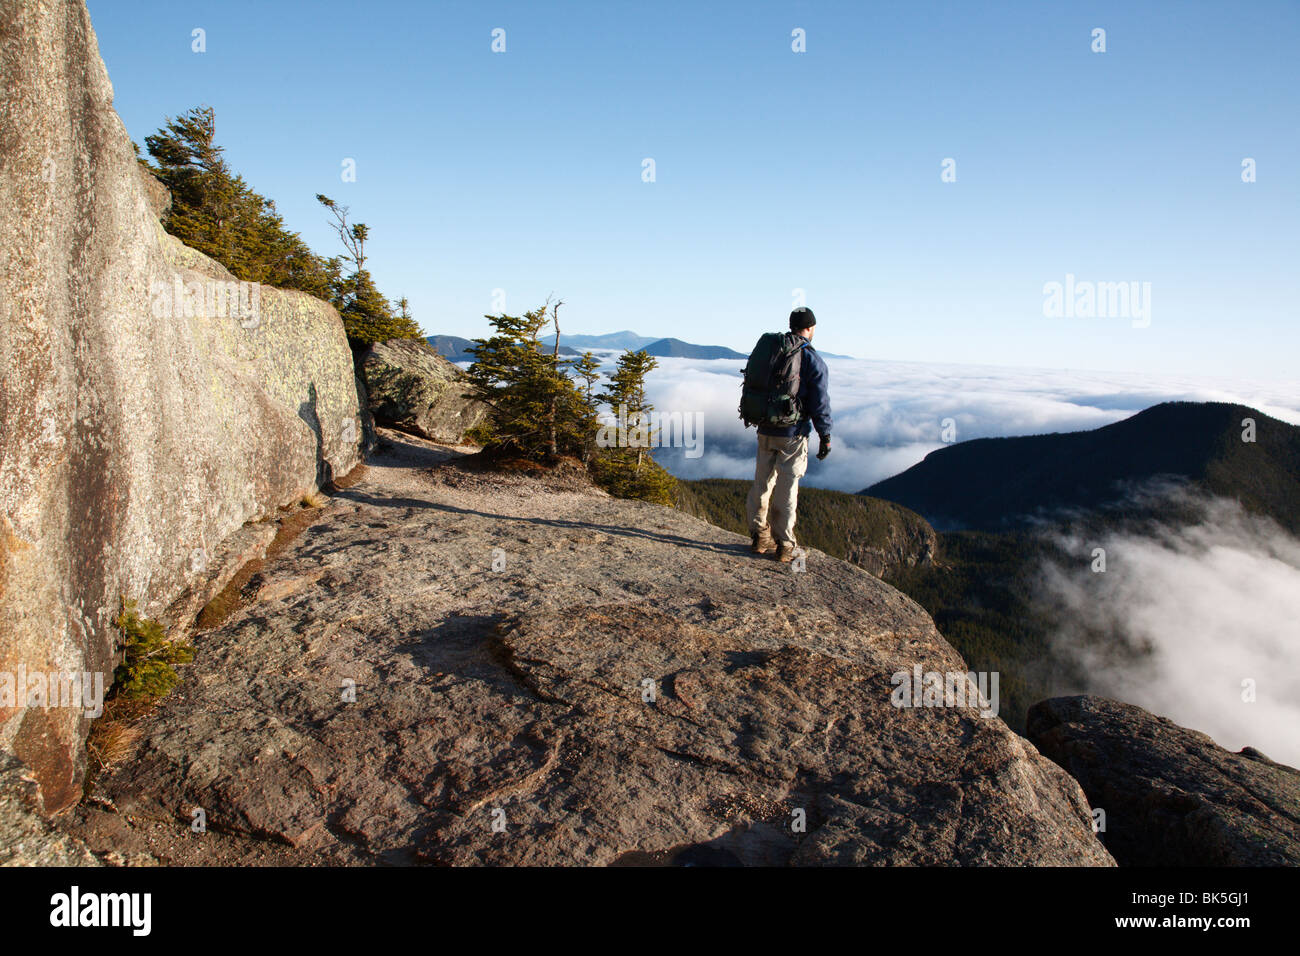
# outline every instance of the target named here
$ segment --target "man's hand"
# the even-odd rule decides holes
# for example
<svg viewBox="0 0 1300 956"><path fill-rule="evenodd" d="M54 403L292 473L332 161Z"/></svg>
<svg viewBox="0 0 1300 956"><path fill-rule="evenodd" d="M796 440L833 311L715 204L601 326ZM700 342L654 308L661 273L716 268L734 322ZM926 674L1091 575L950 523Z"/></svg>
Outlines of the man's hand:
<svg viewBox="0 0 1300 956"><path fill-rule="evenodd" d="M829 435L824 437L819 436L819 449L816 456L817 460L824 460L829 454L831 450L831 443Z"/></svg>

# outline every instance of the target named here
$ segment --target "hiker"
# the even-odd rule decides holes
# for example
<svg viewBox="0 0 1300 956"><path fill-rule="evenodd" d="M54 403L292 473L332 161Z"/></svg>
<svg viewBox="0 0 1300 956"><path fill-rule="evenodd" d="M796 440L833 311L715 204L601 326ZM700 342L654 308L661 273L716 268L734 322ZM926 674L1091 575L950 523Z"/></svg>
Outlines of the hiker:
<svg viewBox="0 0 1300 956"><path fill-rule="evenodd" d="M746 426L757 425L758 439L755 479L747 499L747 516L754 554L776 553L777 561L790 562L794 555L798 481L807 471L809 434L814 426L820 438L817 460L824 460L830 451L832 418L828 394L828 372L824 361L811 346L816 320L811 309L802 306L791 311L788 331L763 334L747 362L740 411Z"/></svg>

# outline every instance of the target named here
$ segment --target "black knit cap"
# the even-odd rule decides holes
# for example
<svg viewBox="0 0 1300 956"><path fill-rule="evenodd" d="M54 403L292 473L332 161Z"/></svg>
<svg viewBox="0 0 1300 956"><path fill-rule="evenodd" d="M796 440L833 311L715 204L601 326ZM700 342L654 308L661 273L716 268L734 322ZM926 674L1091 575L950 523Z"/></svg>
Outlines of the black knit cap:
<svg viewBox="0 0 1300 956"><path fill-rule="evenodd" d="M791 312L789 319L789 326L792 331L799 331L816 325L816 319L812 310L806 307L798 307Z"/></svg>

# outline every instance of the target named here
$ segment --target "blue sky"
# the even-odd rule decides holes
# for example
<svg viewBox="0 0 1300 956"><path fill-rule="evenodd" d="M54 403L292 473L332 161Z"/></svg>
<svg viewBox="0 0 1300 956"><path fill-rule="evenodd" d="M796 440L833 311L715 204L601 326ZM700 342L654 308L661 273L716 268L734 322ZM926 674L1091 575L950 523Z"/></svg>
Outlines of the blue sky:
<svg viewBox="0 0 1300 956"><path fill-rule="evenodd" d="M686 3L186 2L87 0L124 122L136 142L190 106L211 104L229 161L321 253L336 247L314 193L328 193L370 226L369 266L387 296L407 295L425 331L480 336L495 288L505 290L505 310L519 313L553 293L565 299L564 330L592 333L626 328L748 350L760 331L782 326L798 287L819 316L818 347L873 359L1294 379L1300 346L1300 89L1294 52L1300 44L1300 5L1288 2L1228 3ZM1044 318L1043 285L1069 274L1084 282L1150 282L1150 326L1137 329L1128 318ZM1241 182L1242 158L1257 161L1257 183ZM791 52L793 28L806 30L807 53ZM491 52L492 29L506 29L506 53ZM356 159L357 182L340 181L343 159ZM206 53L191 52L192 29L206 30ZM940 182L941 162L956 160L956 182ZM1095 27L1106 29L1106 53L1091 52ZM642 182L642 159L655 159L656 182Z"/></svg>

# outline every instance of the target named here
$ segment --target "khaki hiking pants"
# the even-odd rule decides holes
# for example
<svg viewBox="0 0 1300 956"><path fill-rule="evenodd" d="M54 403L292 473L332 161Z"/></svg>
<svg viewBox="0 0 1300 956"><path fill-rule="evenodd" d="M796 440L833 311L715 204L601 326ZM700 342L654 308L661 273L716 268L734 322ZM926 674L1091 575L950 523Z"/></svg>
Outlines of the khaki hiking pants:
<svg viewBox="0 0 1300 956"><path fill-rule="evenodd" d="M749 493L747 503L747 516L751 534L759 533L770 526L772 535L778 543L796 544L794 536L799 479L806 473L808 462L808 438L799 436L787 438L759 434L755 478Z"/></svg>

